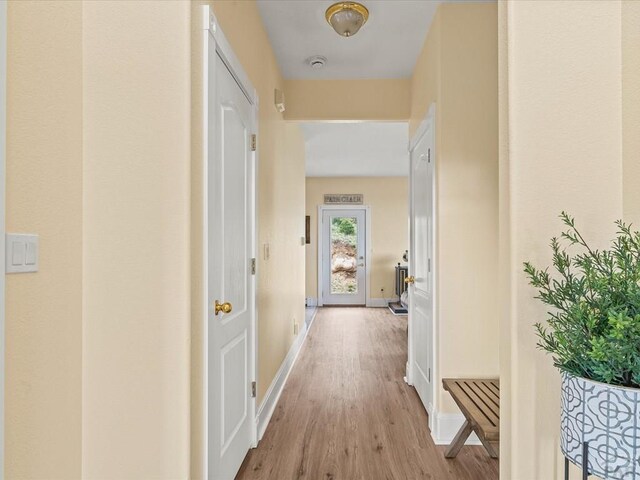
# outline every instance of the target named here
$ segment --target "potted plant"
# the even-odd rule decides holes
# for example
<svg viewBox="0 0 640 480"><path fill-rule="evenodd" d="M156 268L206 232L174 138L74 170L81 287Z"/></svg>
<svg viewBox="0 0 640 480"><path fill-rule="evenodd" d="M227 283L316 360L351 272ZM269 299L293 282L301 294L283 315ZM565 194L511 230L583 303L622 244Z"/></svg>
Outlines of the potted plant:
<svg viewBox="0 0 640 480"><path fill-rule="evenodd" d="M609 249L597 250L590 247L576 226L573 218L563 211L560 217L567 228L560 237L551 239L553 274L548 269L539 269L527 262L523 266L530 282L538 291L537 298L550 307L546 324L537 323L538 346L552 355L555 366L561 370L562 378L561 449L566 458L578 465L588 465L588 472L606 479L640 479L640 234L622 221L616 222L618 232Z"/></svg>

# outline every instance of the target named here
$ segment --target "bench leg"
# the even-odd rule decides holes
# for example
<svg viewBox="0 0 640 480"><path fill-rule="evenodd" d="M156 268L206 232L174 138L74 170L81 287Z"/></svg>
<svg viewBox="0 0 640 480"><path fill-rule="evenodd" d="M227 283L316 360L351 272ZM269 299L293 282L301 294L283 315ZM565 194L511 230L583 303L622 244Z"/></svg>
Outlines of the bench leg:
<svg viewBox="0 0 640 480"><path fill-rule="evenodd" d="M448 448L445 453L445 458L455 458L466 441L472 432L473 431L470 423L466 419L465 422Z"/></svg>
<svg viewBox="0 0 640 480"><path fill-rule="evenodd" d="M492 443L484 439L479 436L479 438L483 445L487 451L491 458L498 459L499 455L497 450Z"/></svg>

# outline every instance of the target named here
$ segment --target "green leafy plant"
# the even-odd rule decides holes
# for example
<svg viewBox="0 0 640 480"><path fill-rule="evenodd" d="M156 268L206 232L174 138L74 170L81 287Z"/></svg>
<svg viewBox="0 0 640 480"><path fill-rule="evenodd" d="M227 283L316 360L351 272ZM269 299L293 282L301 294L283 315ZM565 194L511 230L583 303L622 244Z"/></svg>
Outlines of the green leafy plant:
<svg viewBox="0 0 640 480"><path fill-rule="evenodd" d="M339 232L344 235L354 235L356 230L355 229L355 218L345 217L335 217L332 221L332 226Z"/></svg>
<svg viewBox="0 0 640 480"><path fill-rule="evenodd" d="M610 248L602 251L591 248L575 225L575 219L563 211L560 217L567 228L560 237L551 239L552 259L555 274L549 273L549 268L539 269L528 262L524 262L524 270L532 286L538 290L537 298L551 307L546 326L539 322L535 325L539 339L538 346L552 355L556 367L570 374L609 384L640 388L640 232L631 230L631 226L621 221L616 222L618 230ZM570 256L568 249L578 250Z"/></svg>
<svg viewBox="0 0 640 480"><path fill-rule="evenodd" d="M348 245L355 246L357 238L356 237L356 219L351 217L333 217L331 226L332 232L332 240L334 241L341 242Z"/></svg>

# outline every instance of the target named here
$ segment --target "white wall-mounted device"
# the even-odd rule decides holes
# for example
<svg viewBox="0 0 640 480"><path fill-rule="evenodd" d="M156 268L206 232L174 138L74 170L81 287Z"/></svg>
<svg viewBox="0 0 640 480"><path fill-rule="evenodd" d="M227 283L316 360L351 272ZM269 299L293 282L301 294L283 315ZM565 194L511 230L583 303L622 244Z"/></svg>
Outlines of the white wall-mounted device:
<svg viewBox="0 0 640 480"><path fill-rule="evenodd" d="M5 257L6 273L29 273L38 271L39 241L38 235L26 234L6 234L6 253Z"/></svg>
<svg viewBox="0 0 640 480"><path fill-rule="evenodd" d="M274 91L274 103L277 111L281 113L285 111L285 99L284 92L280 90L276 89Z"/></svg>

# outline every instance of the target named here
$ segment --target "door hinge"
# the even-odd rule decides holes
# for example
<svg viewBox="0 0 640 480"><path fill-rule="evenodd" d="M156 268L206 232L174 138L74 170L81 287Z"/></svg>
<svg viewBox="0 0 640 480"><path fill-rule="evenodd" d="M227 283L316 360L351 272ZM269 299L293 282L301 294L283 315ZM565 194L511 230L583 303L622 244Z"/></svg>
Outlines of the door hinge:
<svg viewBox="0 0 640 480"><path fill-rule="evenodd" d="M431 370L432 369L428 368L428 381L430 384L431 380Z"/></svg>
<svg viewBox="0 0 640 480"><path fill-rule="evenodd" d="M428 262L428 272L431 272L431 260L429 257Z"/></svg>
<svg viewBox="0 0 640 480"><path fill-rule="evenodd" d="M251 151L256 151L257 139L257 138L256 134L252 134L251 137Z"/></svg>
<svg viewBox="0 0 640 480"><path fill-rule="evenodd" d="M256 397L256 382L254 381L252 382L251 383L251 397L254 398Z"/></svg>
<svg viewBox="0 0 640 480"><path fill-rule="evenodd" d="M257 259L253 258L251 260L251 274L254 275L256 274L256 260Z"/></svg>
<svg viewBox="0 0 640 480"><path fill-rule="evenodd" d="M427 154L428 158L428 162L429 164L431 159L430 155L431 151L429 147L428 152L428 156Z"/></svg>

